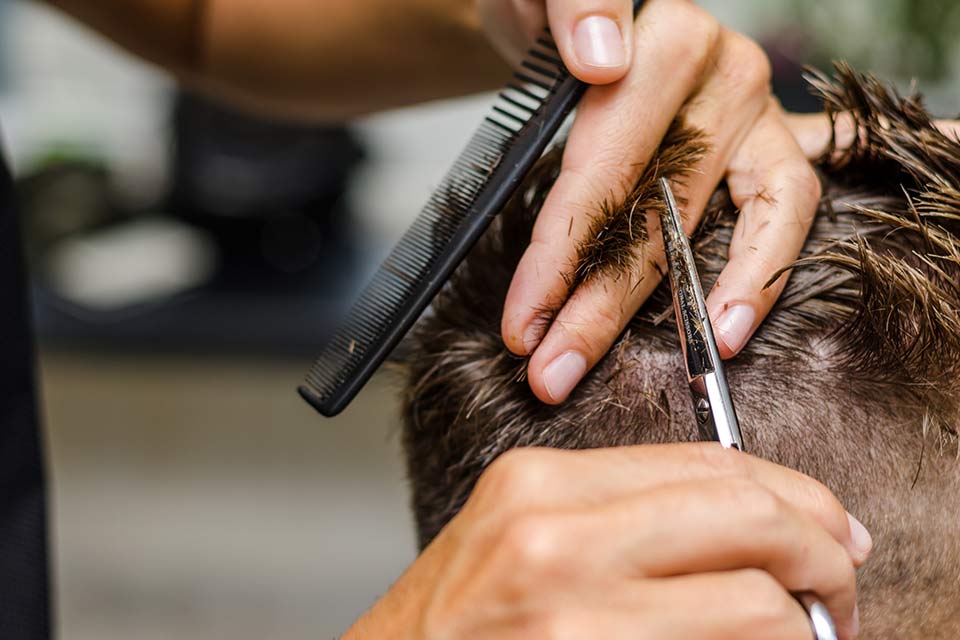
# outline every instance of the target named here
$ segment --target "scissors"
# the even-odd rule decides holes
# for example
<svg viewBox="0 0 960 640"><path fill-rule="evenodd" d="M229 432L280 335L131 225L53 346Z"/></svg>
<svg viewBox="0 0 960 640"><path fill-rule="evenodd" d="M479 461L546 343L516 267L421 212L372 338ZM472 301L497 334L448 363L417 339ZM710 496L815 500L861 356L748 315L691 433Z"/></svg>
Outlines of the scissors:
<svg viewBox="0 0 960 640"><path fill-rule="evenodd" d="M689 242L683 228L678 206L668 181L661 177L660 184L666 205L660 212L660 220L679 335L700 438L706 441L719 441L723 447L744 450L739 423L708 314L701 283ZM808 593L795 596L807 612L810 619L814 640L837 640L835 625L825 606Z"/></svg>

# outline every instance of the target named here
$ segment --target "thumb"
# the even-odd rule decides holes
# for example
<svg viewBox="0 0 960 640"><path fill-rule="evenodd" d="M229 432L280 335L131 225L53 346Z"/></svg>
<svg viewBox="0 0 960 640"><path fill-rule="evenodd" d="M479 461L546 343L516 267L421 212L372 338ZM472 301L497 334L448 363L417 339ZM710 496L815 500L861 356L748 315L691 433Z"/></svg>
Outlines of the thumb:
<svg viewBox="0 0 960 640"><path fill-rule="evenodd" d="M633 2L629 0L546 0L549 27L564 62L575 77L590 84L606 84L619 80L626 74L632 55L633 29Z"/></svg>

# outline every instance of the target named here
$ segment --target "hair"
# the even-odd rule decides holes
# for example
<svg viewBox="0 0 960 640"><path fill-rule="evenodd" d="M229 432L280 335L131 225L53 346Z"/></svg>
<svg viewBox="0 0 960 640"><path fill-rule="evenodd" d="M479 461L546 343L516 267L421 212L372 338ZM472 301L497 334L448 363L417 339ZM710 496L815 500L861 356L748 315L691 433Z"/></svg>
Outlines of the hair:
<svg viewBox="0 0 960 640"><path fill-rule="evenodd" d="M740 355L726 364L748 451L822 480L873 532L877 550L859 578L865 637L940 637L946 627L960 630L960 618L951 604L960 596L960 507L955 506L960 479L953 463L960 409L960 143L937 130L918 95L904 95L840 63L832 77L811 72L810 81L834 124L834 141L816 164L824 189L817 216L799 260L773 276L789 278L780 300ZM499 334L502 305L514 270L527 245L537 213L559 171L561 146L547 153L410 334L404 349L404 441L420 543L425 546L462 506L486 465L513 447L542 446L575 449L698 439L667 284L659 287L605 356L561 406L538 402L525 381L526 359L508 353ZM644 257L645 213L663 206L655 181L662 175L681 182L708 148L703 134L676 121L628 198L599 205L588 238L581 243L570 286L602 274L630 273ZM737 214L724 187L715 192L692 243L706 291L724 266ZM835 136L841 117L857 132L850 147L840 149Z"/></svg>

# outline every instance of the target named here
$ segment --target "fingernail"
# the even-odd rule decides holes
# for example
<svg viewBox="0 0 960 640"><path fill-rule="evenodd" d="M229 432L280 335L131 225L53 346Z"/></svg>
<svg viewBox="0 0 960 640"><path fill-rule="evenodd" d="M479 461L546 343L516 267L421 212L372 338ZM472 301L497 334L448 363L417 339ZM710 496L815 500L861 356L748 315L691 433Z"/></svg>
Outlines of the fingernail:
<svg viewBox="0 0 960 640"><path fill-rule="evenodd" d="M574 49L580 62L586 65L597 67L620 67L626 62L626 51L624 41L618 25L614 20L604 16L591 16L581 20L575 28L573 36Z"/></svg>
<svg viewBox="0 0 960 640"><path fill-rule="evenodd" d="M725 310L719 318L714 326L717 338L723 341L732 352L737 353L742 349L752 332L756 315L752 306L747 304L737 304Z"/></svg>
<svg viewBox="0 0 960 640"><path fill-rule="evenodd" d="M544 384L548 394L553 401L560 402L566 398L586 372L587 364L586 359L576 351L567 351L553 360L543 371Z"/></svg>
<svg viewBox="0 0 960 640"><path fill-rule="evenodd" d="M859 607L856 603L853 613L852 633L854 637L859 636L860 626Z"/></svg>
<svg viewBox="0 0 960 640"><path fill-rule="evenodd" d="M851 514L847 513L852 541L856 551L859 555L858 560L862 561L867 557L872 549L873 543L871 535L864 525Z"/></svg>

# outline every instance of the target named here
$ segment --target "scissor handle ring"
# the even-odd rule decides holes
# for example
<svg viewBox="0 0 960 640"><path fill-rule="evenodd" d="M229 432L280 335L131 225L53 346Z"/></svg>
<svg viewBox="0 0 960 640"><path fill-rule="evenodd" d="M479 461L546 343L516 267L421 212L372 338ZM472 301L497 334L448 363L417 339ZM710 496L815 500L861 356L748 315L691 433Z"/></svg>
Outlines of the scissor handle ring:
<svg viewBox="0 0 960 640"><path fill-rule="evenodd" d="M797 597L799 601L807 613L809 618L814 640L838 640L835 623L825 605L812 595L805 594Z"/></svg>

